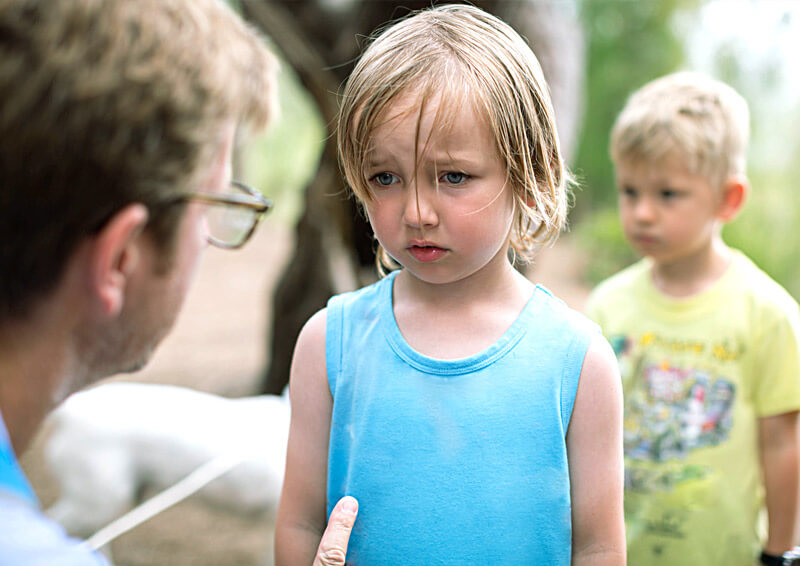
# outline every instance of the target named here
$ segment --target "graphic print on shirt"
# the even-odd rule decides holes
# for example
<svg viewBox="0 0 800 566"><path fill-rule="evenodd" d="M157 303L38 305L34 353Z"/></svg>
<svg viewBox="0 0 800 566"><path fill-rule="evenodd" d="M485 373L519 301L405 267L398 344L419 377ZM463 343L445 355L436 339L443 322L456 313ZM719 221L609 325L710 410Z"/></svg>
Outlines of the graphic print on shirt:
<svg viewBox="0 0 800 566"><path fill-rule="evenodd" d="M703 363L709 353L716 359L736 357L729 348L697 342L681 342L665 340L652 333L646 333L636 340L623 336L612 337L610 341L617 355L625 384L624 453L629 462L647 462L659 464L673 461L677 464L686 459L692 451L720 444L728 438L733 423L732 416L736 387L733 382ZM650 469L645 473L626 470L626 488L640 491L667 490L684 481L701 478L706 474L700 467L668 466L671 471ZM675 362L669 354L679 352Z"/></svg>

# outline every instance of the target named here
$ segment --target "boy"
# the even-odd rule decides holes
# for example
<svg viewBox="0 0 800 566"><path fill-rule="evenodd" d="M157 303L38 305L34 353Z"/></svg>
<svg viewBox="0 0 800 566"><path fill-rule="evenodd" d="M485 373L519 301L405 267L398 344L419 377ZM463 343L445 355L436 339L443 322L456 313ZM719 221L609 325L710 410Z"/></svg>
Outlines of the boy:
<svg viewBox="0 0 800 566"><path fill-rule="evenodd" d="M632 95L611 131L611 157L616 169L621 220L627 240L645 258L600 284L589 299L586 312L602 326L619 359L624 391L625 511L630 565L722 565L783 564L781 555L792 547L797 509L798 453L797 415L800 404L800 318L796 301L741 253L726 246L721 235L722 226L741 211L748 189L745 168L749 113L745 100L728 86L702 75L680 72L653 81ZM763 508L767 510L768 534L765 538L759 518Z"/></svg>

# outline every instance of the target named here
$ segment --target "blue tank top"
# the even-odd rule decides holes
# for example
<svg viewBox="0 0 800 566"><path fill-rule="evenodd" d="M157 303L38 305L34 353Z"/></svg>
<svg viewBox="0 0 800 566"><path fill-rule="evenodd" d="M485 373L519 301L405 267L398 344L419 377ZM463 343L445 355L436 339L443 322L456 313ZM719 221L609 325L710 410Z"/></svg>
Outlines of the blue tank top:
<svg viewBox="0 0 800 566"><path fill-rule="evenodd" d="M359 499L359 513L348 548L347 564L358 566L397 565L482 564L569 565L571 557L571 520L570 487L565 438L586 350L599 328L538 285L519 317L496 343L478 354L458 360L438 360L419 354L402 338L391 307L395 272L372 286L332 298L328 304L326 339L327 372L333 403L328 466L327 513L343 494Z"/></svg>

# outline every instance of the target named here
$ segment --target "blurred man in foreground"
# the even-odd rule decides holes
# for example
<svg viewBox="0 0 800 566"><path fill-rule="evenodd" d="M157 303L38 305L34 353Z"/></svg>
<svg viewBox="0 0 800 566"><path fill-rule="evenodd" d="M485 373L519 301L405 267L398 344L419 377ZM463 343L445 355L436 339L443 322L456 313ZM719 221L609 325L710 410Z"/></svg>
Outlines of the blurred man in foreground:
<svg viewBox="0 0 800 566"><path fill-rule="evenodd" d="M229 249L243 246L270 205L259 193L231 179L231 156L234 136L239 127L264 127L272 116L275 62L260 38L218 0L0 0L0 565L86 565L106 562L42 515L35 496L15 457L25 450L47 412L73 392L107 375L140 368L173 325L201 254L208 243ZM342 501L331 521L332 530L320 548L319 564L336 564L355 516L355 501Z"/></svg>

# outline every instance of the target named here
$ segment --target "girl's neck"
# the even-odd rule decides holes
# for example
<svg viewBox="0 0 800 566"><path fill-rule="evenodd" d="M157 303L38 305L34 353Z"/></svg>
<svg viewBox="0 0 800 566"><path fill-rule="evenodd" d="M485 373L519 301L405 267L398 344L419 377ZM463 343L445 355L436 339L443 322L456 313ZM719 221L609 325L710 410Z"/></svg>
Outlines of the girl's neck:
<svg viewBox="0 0 800 566"><path fill-rule="evenodd" d="M442 285L435 285L418 280L408 271L401 272L395 279L393 297L393 310L398 328L409 345L419 353L437 359L455 359L468 357L484 350L500 339L521 313L533 292L534 285L508 263L508 268L498 277L489 278L477 277Z"/></svg>
<svg viewBox="0 0 800 566"><path fill-rule="evenodd" d="M731 262L733 254L721 238L714 238L707 247L703 248L696 253L677 261L659 264L654 262L651 274L655 287L668 296L679 298L688 297L706 290L723 276Z"/></svg>
<svg viewBox="0 0 800 566"><path fill-rule="evenodd" d="M490 269L485 268L462 279L447 283L431 283L420 279L406 269L397 275L394 288L394 304L415 304L439 311L456 311L463 312L475 305L517 305L525 302L530 294L530 282L513 267L505 256L496 260L496 264Z"/></svg>

